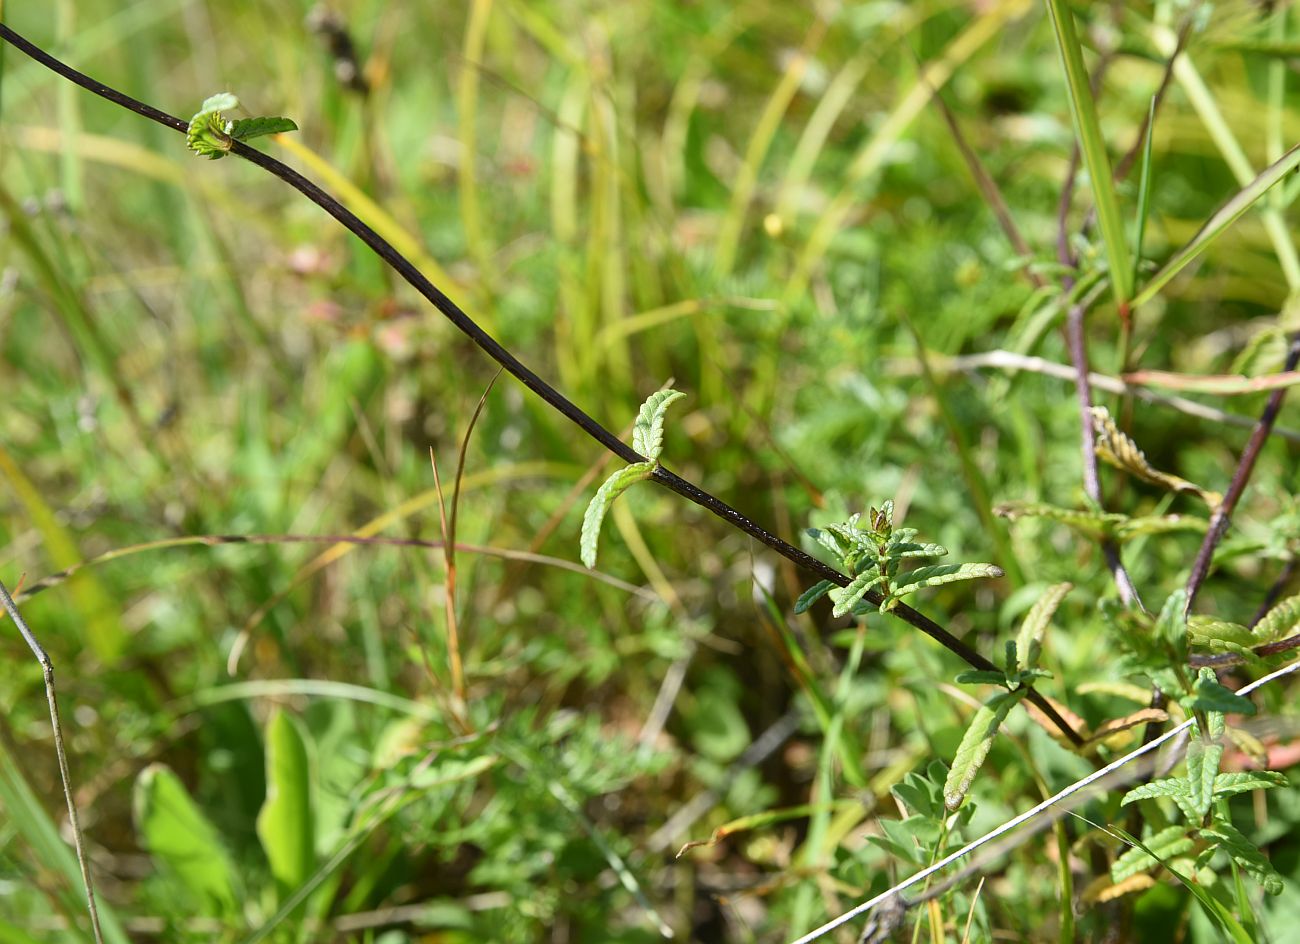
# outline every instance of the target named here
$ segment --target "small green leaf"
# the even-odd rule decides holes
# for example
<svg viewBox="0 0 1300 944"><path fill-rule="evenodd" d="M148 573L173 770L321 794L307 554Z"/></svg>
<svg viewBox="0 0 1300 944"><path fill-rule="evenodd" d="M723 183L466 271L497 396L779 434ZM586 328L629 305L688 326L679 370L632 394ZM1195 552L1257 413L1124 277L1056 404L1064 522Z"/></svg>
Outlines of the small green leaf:
<svg viewBox="0 0 1300 944"><path fill-rule="evenodd" d="M228 853L220 841L216 830L191 798L177 776L163 764L153 764L143 770L136 780L133 805L137 831L145 847L163 871L172 875L193 897L201 914L212 916L234 914L236 901L236 872Z"/></svg>
<svg viewBox="0 0 1300 944"><path fill-rule="evenodd" d="M949 810L956 810L962 803L969 790L975 776L988 754L1000 726L1010 711L1021 698L1023 694L1002 692L993 696L976 712L959 745L944 786L944 802Z"/></svg>
<svg viewBox="0 0 1300 944"><path fill-rule="evenodd" d="M817 601L836 585L828 580L822 580L799 596L794 607L794 613L799 614L807 612Z"/></svg>
<svg viewBox="0 0 1300 944"><path fill-rule="evenodd" d="M223 92L212 95L203 101L199 114L209 114L231 110L239 106L239 100L233 93Z"/></svg>
<svg viewBox="0 0 1300 944"><path fill-rule="evenodd" d="M1110 868L1112 882L1117 884L1158 864L1189 851L1194 847L1195 841L1187 835L1188 827L1180 825L1165 828L1143 841L1144 848L1130 848L1117 858Z"/></svg>
<svg viewBox="0 0 1300 944"><path fill-rule="evenodd" d="M835 588L830 591L831 598L834 603L833 615L839 617L848 613L867 593L871 588L883 582L885 577L877 572L869 570L858 574L848 586L843 588Z"/></svg>
<svg viewBox="0 0 1300 944"><path fill-rule="evenodd" d="M1224 749L1223 744L1197 736L1190 741L1186 756L1187 780L1189 787L1189 802L1185 809L1189 819L1199 822L1209 810L1214 798L1214 786Z"/></svg>
<svg viewBox="0 0 1300 944"><path fill-rule="evenodd" d="M1285 638L1295 633L1300 623L1300 594L1281 601L1271 608L1253 629L1256 642L1267 642Z"/></svg>
<svg viewBox="0 0 1300 944"><path fill-rule="evenodd" d="M1163 797L1189 797L1191 793L1191 787L1187 779L1181 778L1169 778L1153 781L1136 787L1125 794L1121 801L1122 806L1145 799Z"/></svg>
<svg viewBox="0 0 1300 944"><path fill-rule="evenodd" d="M588 568L595 568L600 528L609 505L630 486L651 476L657 465L653 460L629 465L611 474L601 486L590 502L585 512L581 532L580 545L581 559Z"/></svg>
<svg viewBox="0 0 1300 944"><path fill-rule="evenodd" d="M1251 792L1258 789L1268 789L1279 786L1286 786L1289 782L1284 774L1273 771L1243 771L1217 774L1214 781L1213 792L1216 799L1245 792Z"/></svg>
<svg viewBox="0 0 1300 944"><path fill-rule="evenodd" d="M1201 711L1253 715L1258 711L1256 705L1249 699L1237 694L1214 680L1198 680L1195 698L1190 706L1193 711Z"/></svg>
<svg viewBox="0 0 1300 944"><path fill-rule="evenodd" d="M1006 676L1004 672L992 670L969 670L959 673L955 678L955 682L959 684L990 684L1005 687L1006 683Z"/></svg>
<svg viewBox="0 0 1300 944"><path fill-rule="evenodd" d="M1181 589L1171 594L1167 599L1156 621L1155 636L1167 644L1178 662L1185 662L1188 632L1185 614L1186 604L1186 591Z"/></svg>
<svg viewBox="0 0 1300 944"><path fill-rule="evenodd" d="M996 578L1004 576L1004 571L995 565L987 563L969 563L938 565L919 568L901 575L900 580L905 582L894 588L890 597L895 600L921 589L966 580L982 578Z"/></svg>
<svg viewBox="0 0 1300 944"><path fill-rule="evenodd" d="M944 546L936 544L919 544L908 542L890 543L887 549L889 556L896 558L933 558L945 556L949 553Z"/></svg>
<svg viewBox="0 0 1300 944"><path fill-rule="evenodd" d="M657 460L662 450L664 419L667 407L677 400L685 397L684 393L672 389L656 391L648 397L641 407L633 429L633 449L651 461Z"/></svg>
<svg viewBox="0 0 1300 944"><path fill-rule="evenodd" d="M1251 647L1259 642L1250 628L1204 615L1192 615L1188 621L1188 641L1193 648L1218 652L1233 653L1254 664L1261 664L1265 661L1255 654Z"/></svg>
<svg viewBox="0 0 1300 944"><path fill-rule="evenodd" d="M299 723L292 717L277 709L268 720L266 732L266 798L257 818L256 829L274 877L283 891L294 890L309 878L315 865L313 804L310 789L310 773L307 747Z"/></svg>
<svg viewBox="0 0 1300 944"><path fill-rule="evenodd" d="M297 131L298 127L293 120L283 117L262 116L232 121L227 123L227 133L233 138L240 141L246 141L259 136Z"/></svg>
<svg viewBox="0 0 1300 944"><path fill-rule="evenodd" d="M1041 642L1055 612L1074 585L1067 582L1050 586L1035 603L1023 621L1017 637L1017 650L1024 668L1036 668L1041 652Z"/></svg>
<svg viewBox="0 0 1300 944"><path fill-rule="evenodd" d="M1254 878L1269 895L1279 895L1284 887L1283 879L1274 869L1257 846L1231 824L1217 821L1213 826L1201 829L1200 836L1213 842L1225 851L1240 867Z"/></svg>
<svg viewBox="0 0 1300 944"><path fill-rule="evenodd" d="M214 160L224 157L231 147L233 140L228 133L228 124L221 112L238 107L239 101L233 94L226 92L211 96L204 101L200 110L192 117L187 130L187 147L199 155Z"/></svg>

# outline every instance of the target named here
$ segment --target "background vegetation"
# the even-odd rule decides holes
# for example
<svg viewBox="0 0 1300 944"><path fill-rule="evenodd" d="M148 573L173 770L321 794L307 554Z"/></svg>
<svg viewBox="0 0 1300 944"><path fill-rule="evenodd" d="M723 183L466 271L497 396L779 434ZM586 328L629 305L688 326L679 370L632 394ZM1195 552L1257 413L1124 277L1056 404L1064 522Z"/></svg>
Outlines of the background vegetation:
<svg viewBox="0 0 1300 944"><path fill-rule="evenodd" d="M0 95L0 348L0 574L10 586L124 549L22 604L58 669L79 804L113 940L651 941L663 926L688 941L791 940L1138 743L1140 727L1081 757L1017 709L958 818L945 825L932 800L982 693L951 682L962 662L899 620L871 614L861 634L827 604L793 615L809 576L691 504L642 485L612 508L595 577L577 565L579 521L609 457L510 378L498 379L461 457L470 417L497 369L350 236L287 187L241 161L198 162L179 137L82 92L5 47ZM54 0L5 6L7 24L94 77L185 118L213 91L232 90L254 114L291 115L302 132L257 142L337 193L528 363L610 428L627 430L642 399L669 381L689 396L671 412L662 461L787 538L892 498L896 518L963 561L995 561L1007 576L932 590L913 604L992 659L1048 585L1074 583L1045 639L1041 690L1090 729L1147 705L1150 693L1102 612L1117 590L1095 539L1058 522L993 515L1008 500L1084 508L1079 408L1068 372L1060 240L1084 284L1107 265L1087 179L1070 172L1074 136L1054 30L1043 5L1017 0L824 3L346 2ZM1144 258L1160 263L1300 133L1292 62L1300 26L1285 2L1078 4L1080 30L1112 158L1134 148L1183 22L1188 43L1154 123ZM1218 939L1187 888L1161 874L1104 903L1110 865L1126 848L1092 824L1151 829L1112 791L901 919L911 940ZM1094 369L1264 376L1281 368L1300 273L1287 210L1298 184L1289 178L1124 326L1109 294L1088 311L1085 334ZM0 942L87 940L74 865L54 829L63 820L38 667L9 631L0 636ZM1297 408L1284 406L1196 610L1245 624L1292 561ZM1233 798L1230 815L1287 880L1273 897L1213 861L1224 894L1258 940L1282 940L1300 917L1300 793L1288 787ZM1144 399L1097 394L1156 466L1223 493L1250 430ZM1107 509L1131 515L1181 513L1186 526L1125 544L1124 563L1152 611L1184 583L1203 534L1204 505L1102 469ZM179 543L198 535L443 537L430 448L447 494L463 457L453 579L440 549L300 543ZM1285 770L1294 716L1287 682L1263 690L1249 740ZM1175 394L1254 422L1267 394ZM996 183L1028 253L1010 244L961 144ZM784 810L708 848L676 849L739 817ZM1134 240L1138 165L1119 184L1119 208ZM454 620L466 694L458 708L448 618ZM961 136L930 98L940 85ZM1254 762L1234 745L1224 769Z"/></svg>

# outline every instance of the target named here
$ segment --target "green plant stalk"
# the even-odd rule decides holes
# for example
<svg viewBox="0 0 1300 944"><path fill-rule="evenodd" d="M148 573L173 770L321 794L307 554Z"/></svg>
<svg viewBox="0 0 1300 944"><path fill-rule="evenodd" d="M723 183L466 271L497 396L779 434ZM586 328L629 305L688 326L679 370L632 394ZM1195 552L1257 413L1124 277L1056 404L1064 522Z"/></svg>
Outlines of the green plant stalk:
<svg viewBox="0 0 1300 944"><path fill-rule="evenodd" d="M477 174L478 150L477 120L478 114L479 67L482 62L488 23L492 8L492 0L472 0L465 32L457 91L458 128L457 133L460 144L458 174L460 213L467 248L478 269L478 279L490 282L492 275L489 247L484 234L481 209L478 198L480 191Z"/></svg>
<svg viewBox="0 0 1300 944"><path fill-rule="evenodd" d="M1130 256L1108 153L1101 131L1095 103L1071 11L1066 0L1046 0L1066 78L1070 107L1093 194L1117 303L1122 311L1132 296L1133 286L1132 278L1133 262Z"/></svg>

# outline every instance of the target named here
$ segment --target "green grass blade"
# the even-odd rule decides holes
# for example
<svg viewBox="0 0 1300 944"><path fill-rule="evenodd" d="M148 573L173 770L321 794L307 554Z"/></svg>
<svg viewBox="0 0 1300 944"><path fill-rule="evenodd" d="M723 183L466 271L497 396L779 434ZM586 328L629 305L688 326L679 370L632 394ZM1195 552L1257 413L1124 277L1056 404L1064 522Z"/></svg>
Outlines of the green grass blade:
<svg viewBox="0 0 1300 944"><path fill-rule="evenodd" d="M1170 259L1142 288L1133 299L1133 308L1148 302L1184 268L1204 253L1209 245L1258 202L1266 193L1300 165L1300 145L1297 145L1262 172L1211 216L1191 240Z"/></svg>
<svg viewBox="0 0 1300 944"><path fill-rule="evenodd" d="M1130 256L1109 157L1101 131L1095 103L1071 11L1066 0L1046 0L1066 77L1070 107L1093 194L1102 236L1109 264L1112 284L1117 302L1124 305L1131 297L1133 263Z"/></svg>
<svg viewBox="0 0 1300 944"><path fill-rule="evenodd" d="M36 868L58 876L60 889L57 893L64 912L69 915L85 914L85 900L76 890L82 888L82 877L74 852L61 838L58 827L49 815L26 778L6 739L0 736L0 806L7 821L32 851ZM112 908L101 897L98 901L98 910L102 931L107 944L131 944ZM79 939L91 941L90 933L79 934ZM0 941L5 930L0 925Z"/></svg>

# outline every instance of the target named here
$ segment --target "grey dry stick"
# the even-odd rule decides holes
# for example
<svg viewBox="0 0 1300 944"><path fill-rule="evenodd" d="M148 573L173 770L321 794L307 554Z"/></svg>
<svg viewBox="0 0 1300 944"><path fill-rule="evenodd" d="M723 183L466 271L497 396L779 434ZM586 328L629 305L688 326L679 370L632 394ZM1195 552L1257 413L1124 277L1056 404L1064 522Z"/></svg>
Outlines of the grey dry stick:
<svg viewBox="0 0 1300 944"><path fill-rule="evenodd" d="M0 601L42 668L62 787L67 805L75 848L87 901L87 905L96 944L104 944L88 860L85 853L83 837L71 787L71 780L57 702L53 665L48 655L24 620L6 586L0 581Z"/></svg>

